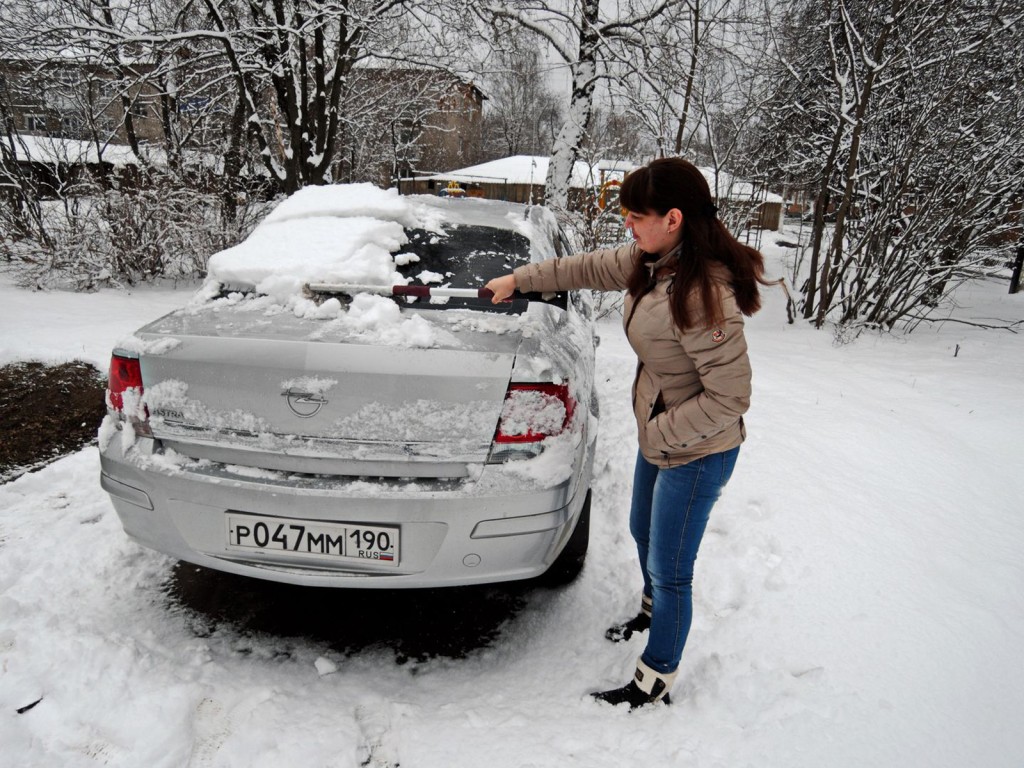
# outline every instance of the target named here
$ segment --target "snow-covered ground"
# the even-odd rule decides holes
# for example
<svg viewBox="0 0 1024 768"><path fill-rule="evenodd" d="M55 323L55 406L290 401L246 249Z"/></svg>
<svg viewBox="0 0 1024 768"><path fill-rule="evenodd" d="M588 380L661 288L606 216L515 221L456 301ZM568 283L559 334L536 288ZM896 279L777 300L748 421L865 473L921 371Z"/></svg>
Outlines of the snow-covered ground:
<svg viewBox="0 0 1024 768"><path fill-rule="evenodd" d="M97 449L87 449L0 488L0 766L392 766L407 768L694 766L899 766L1011 768L1024 762L1024 515L1024 386L1024 338L953 323L921 328L910 337L863 336L847 346L835 347L830 333L786 325L782 296L771 290L764 310L748 325L756 393L738 469L712 518L698 564L696 618L670 707L630 714L591 702L586 691L624 683L644 640L614 646L602 637L608 623L632 615L639 600L639 577L626 522L635 441L628 397L634 360L616 321L602 323L597 372L602 401L590 560L579 580L561 592L532 591L492 644L461 659L442 658L399 664L387 646L342 653L320 638L246 634L224 625L205 632L164 590L175 563L127 540L99 483ZM111 345L135 327L188 300L188 290L152 289L82 295L26 292L0 280L0 360L83 358L104 368ZM1024 318L1024 295L1006 296L1004 282L974 285L959 294L959 318Z"/></svg>

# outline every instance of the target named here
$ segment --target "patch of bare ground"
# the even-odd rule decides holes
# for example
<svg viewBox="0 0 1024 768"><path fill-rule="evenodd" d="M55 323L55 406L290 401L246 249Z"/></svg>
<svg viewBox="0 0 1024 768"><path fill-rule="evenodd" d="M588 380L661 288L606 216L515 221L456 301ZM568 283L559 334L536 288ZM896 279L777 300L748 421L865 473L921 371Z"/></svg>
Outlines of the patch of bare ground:
<svg viewBox="0 0 1024 768"><path fill-rule="evenodd" d="M0 483L7 482L27 472L33 471L96 440L97 431L105 412L104 396L105 378L93 365L80 361L51 365L38 362L19 362L0 367Z"/></svg>

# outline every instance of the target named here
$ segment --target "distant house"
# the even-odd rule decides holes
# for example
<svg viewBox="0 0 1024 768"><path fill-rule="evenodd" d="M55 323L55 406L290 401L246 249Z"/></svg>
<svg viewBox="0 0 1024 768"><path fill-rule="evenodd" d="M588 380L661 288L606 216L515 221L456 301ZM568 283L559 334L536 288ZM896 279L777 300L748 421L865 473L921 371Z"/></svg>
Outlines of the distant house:
<svg viewBox="0 0 1024 768"><path fill-rule="evenodd" d="M116 143L100 144L89 140L25 134L19 134L10 139L4 138L3 154L15 162L23 173L35 179L42 197L56 197L73 185L86 180L109 187L116 182L130 186L136 184L143 168L158 169L168 166L166 152L158 146L140 145L141 161L129 145ZM189 152L185 155L194 174L216 175L222 172L222 159L211 154ZM5 174L0 162L0 185L4 184Z"/></svg>
<svg viewBox="0 0 1024 768"><path fill-rule="evenodd" d="M383 186L390 186L395 179L420 174L423 170L457 166L476 155L481 136L483 105L486 97L476 85L445 72L420 68L381 68L357 67L350 72L347 93L340 108L345 118L341 123L335 179L357 181L371 180Z"/></svg>
<svg viewBox="0 0 1024 768"><path fill-rule="evenodd" d="M712 196L717 202L720 208L738 208L747 210L748 217L746 227L773 230L780 229L783 219L783 197L770 191L763 186L737 178L725 171L717 173L711 168L701 167L700 171L708 182Z"/></svg>
<svg viewBox="0 0 1024 768"><path fill-rule="evenodd" d="M549 157L517 155L451 171L399 179L399 191L404 194L457 194L526 203L543 201ZM723 206L749 206L751 215L748 226L777 230L781 226L783 198L749 182L737 179L724 172L717 174L711 169L701 168L715 198ZM618 204L617 188L627 174L638 166L627 161L603 159L592 166L583 161L576 161L570 185L570 207L576 210L595 204L602 208Z"/></svg>
<svg viewBox="0 0 1024 768"><path fill-rule="evenodd" d="M550 158L546 156L516 155L450 171L399 179L399 191L404 194L450 194L449 190L460 190L464 195L524 203L538 203L543 201ZM578 209L593 204L602 185L611 178L619 178L634 167L631 163L616 161L602 161L594 167L583 161L576 161L570 181L569 202L571 208Z"/></svg>
<svg viewBox="0 0 1024 768"><path fill-rule="evenodd" d="M125 127L129 119L140 142L160 140L163 132L157 107L160 92L147 78L152 69L151 65L139 63L130 66L130 77L110 66L59 59L36 60L20 59L0 59L0 101L9 112L10 125L5 127L20 133L75 139L99 138L100 142L129 143Z"/></svg>
<svg viewBox="0 0 1024 768"><path fill-rule="evenodd" d="M46 177L45 186L60 185L54 170L64 179L88 174L103 177L111 168L160 164L168 126L177 126L176 134L191 137L183 152L224 152L218 145L230 129L230 92L222 91L219 100L211 98L210 76L179 77L178 92L168 93L155 78L153 66L139 61L123 68L59 59L36 60L0 58L0 126L8 133L25 138L13 151L8 140L6 158L17 157L24 170ZM356 68L349 73L341 107L333 172L336 181L372 181L388 187L394 178L426 168L452 167L476 155L485 96L474 84L437 70L418 68ZM269 150L284 158L291 150L284 143L285 131L279 131ZM261 95L268 114L279 114L275 94L268 90ZM123 156L133 137L140 150L133 161Z"/></svg>

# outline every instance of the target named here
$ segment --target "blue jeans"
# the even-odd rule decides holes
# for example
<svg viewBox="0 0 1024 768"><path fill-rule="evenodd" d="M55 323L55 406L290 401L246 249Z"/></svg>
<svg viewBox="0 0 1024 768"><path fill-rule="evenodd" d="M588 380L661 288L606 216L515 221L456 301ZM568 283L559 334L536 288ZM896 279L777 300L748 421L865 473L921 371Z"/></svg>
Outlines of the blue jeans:
<svg viewBox="0 0 1024 768"><path fill-rule="evenodd" d="M644 593L653 599L652 617L647 646L641 658L643 662L656 671L667 674L673 672L679 664L692 620L692 579L699 546L713 506L732 474L739 451L738 446L725 452L709 455L687 464L662 470L647 461L638 453L635 471L629 529L637 545L644 585Z"/></svg>

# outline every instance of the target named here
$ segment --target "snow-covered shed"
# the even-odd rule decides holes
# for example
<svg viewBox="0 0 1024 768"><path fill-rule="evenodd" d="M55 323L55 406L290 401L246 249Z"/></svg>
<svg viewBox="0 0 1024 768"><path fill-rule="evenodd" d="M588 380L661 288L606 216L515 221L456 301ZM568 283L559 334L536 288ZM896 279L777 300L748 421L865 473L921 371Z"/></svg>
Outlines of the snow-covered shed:
<svg viewBox="0 0 1024 768"><path fill-rule="evenodd" d="M452 171L398 180L401 194L447 194L449 189L455 194L525 203L543 201L550 157L545 156L515 155ZM580 207L592 197L594 189L600 184L598 173L586 162L576 161L570 183L570 206Z"/></svg>
<svg viewBox="0 0 1024 768"><path fill-rule="evenodd" d="M778 230L782 224L784 199L779 195L769 191L764 186L740 179L725 171L716 172L714 168L700 167L700 171L707 181L713 197L718 201L721 208L724 204L733 207L747 207L750 212L747 226L763 229Z"/></svg>
<svg viewBox="0 0 1024 768"><path fill-rule="evenodd" d="M165 168L168 163L166 152L162 148L147 144L140 144L141 160L128 145L115 143L99 144L89 140L30 134L16 134L6 147L11 160L19 166L20 172L36 179L44 196L56 196L64 188L85 178L101 183L109 183L112 176L117 176L122 182L135 183L146 168ZM183 158L193 173L218 172L223 161L209 154L187 152Z"/></svg>

